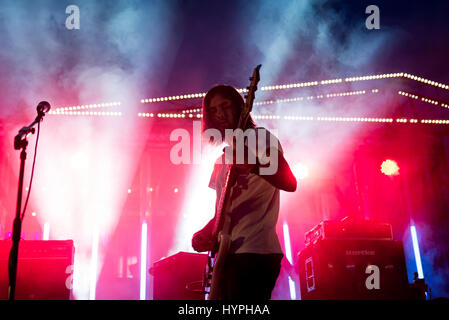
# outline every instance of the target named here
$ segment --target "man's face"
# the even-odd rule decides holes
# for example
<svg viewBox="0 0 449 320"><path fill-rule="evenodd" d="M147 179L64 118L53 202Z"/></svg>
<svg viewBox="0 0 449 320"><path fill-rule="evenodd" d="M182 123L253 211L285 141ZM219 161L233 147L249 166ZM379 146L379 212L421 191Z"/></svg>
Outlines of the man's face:
<svg viewBox="0 0 449 320"><path fill-rule="evenodd" d="M220 130L229 129L234 129L236 122L236 109L231 100L222 96L217 94L211 98L210 104L208 108L209 110L209 115L211 120L216 128Z"/></svg>

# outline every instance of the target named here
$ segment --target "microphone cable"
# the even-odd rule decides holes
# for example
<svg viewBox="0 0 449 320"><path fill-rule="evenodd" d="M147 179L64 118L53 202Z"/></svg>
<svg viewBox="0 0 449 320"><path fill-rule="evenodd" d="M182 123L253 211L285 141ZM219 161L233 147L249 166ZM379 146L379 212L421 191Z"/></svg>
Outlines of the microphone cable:
<svg viewBox="0 0 449 320"><path fill-rule="evenodd" d="M21 220L23 220L27 206L31 190L34 172L35 165L37 152L37 148L39 139L40 127L40 120L38 123L37 135L36 140L34 153L32 167L30 179L27 196L25 202L23 210L21 216Z"/></svg>

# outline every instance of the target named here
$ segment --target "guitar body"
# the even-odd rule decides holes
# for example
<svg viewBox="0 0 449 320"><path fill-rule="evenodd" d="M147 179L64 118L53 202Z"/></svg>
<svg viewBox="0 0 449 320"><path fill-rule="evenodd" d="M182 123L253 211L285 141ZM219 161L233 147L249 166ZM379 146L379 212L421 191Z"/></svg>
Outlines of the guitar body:
<svg viewBox="0 0 449 320"><path fill-rule="evenodd" d="M221 294L223 272L225 263L231 244L231 217L229 213L231 201L232 189L235 183L237 174L232 165L227 165L227 171L226 178L224 183L215 215L215 221L212 233L215 245L213 250L209 252L208 258L208 262L203 283L204 291L208 296L208 300L220 300L223 298ZM245 103L241 112L237 127L243 130L246 126L246 122L252 107L255 96L254 94L257 89L257 84L260 79L259 74L260 64L254 70L248 90ZM235 149L236 140L234 136L233 146Z"/></svg>
<svg viewBox="0 0 449 320"><path fill-rule="evenodd" d="M215 246L216 250L209 251L208 260L205 277L205 291L208 292L208 300L222 300L221 292L223 273L225 261L229 251L231 243L231 233L230 235L231 218L229 214L224 214L221 220L224 224L219 227L217 226L220 221L216 220L216 226L221 229L216 239ZM228 170L225 184L234 185L235 179L235 172L229 167ZM226 197L222 193L219 208L227 208L228 200L232 193L232 186Z"/></svg>
<svg viewBox="0 0 449 320"><path fill-rule="evenodd" d="M229 251L230 246L231 242L231 238L229 234L224 234L220 233L219 238L219 248L215 258L214 259L212 276L211 280L209 296L209 300L220 300L222 299L220 291L222 287L222 278L224 267L225 260Z"/></svg>

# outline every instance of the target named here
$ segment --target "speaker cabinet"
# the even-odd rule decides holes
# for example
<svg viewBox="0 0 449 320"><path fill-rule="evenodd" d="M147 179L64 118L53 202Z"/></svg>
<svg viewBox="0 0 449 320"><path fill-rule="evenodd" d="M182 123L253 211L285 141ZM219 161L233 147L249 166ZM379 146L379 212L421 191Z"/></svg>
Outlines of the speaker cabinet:
<svg viewBox="0 0 449 320"><path fill-rule="evenodd" d="M409 289L404 253L402 242L389 240L321 240L308 246L298 254L298 263L300 280L301 298L305 300L356 300L389 299L408 299Z"/></svg>
<svg viewBox="0 0 449 320"><path fill-rule="evenodd" d="M67 300L71 299L71 293L73 268L74 246L72 240L60 241L39 241L21 240L19 244L19 253L17 267L16 287L15 296L15 300ZM8 269L8 259L12 244L12 240L6 241L0 241L0 299L4 300L8 299L9 274Z"/></svg>
<svg viewBox="0 0 449 320"><path fill-rule="evenodd" d="M153 290L153 300L204 300L205 295L195 291L201 291L202 287L202 282L205 269L207 262L207 255L203 254L182 252L179 252L173 255L155 262L150 270L150 274L154 275Z"/></svg>

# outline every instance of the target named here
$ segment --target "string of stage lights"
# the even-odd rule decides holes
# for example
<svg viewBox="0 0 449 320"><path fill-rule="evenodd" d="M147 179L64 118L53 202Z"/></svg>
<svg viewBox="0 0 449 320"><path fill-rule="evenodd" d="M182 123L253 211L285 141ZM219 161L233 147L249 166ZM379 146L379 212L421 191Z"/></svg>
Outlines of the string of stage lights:
<svg viewBox="0 0 449 320"><path fill-rule="evenodd" d="M87 105L74 106L66 107L60 107L50 111L49 114L58 115L78 115L90 116L88 115L99 116L103 115L108 116L120 116L123 114L120 112L98 111L86 111L91 109L98 108L117 106L122 104L119 102L113 102L111 103L107 103ZM294 102L298 101L318 99L327 98L331 98L347 96L360 95L368 93L366 90L361 90L359 91L355 91L343 92L324 94L313 96L290 98L286 99L270 100L258 102L253 103L256 105L264 105L278 103ZM202 110L198 108L190 110L183 110L182 113L197 112ZM377 93L379 89L372 89L371 92L373 93ZM175 115L167 117L183 117L181 116Z"/></svg>
<svg viewBox="0 0 449 320"><path fill-rule="evenodd" d="M366 76L342 78L308 82L304 82L269 86L263 86L259 89L262 91L279 90L295 88L307 87L340 83L345 82L353 82L382 79L391 78L401 78L413 80L419 82L446 90L449 90L449 85L444 84L414 75L406 73L386 73L388 74L370 75ZM141 99L140 103L152 103L168 101L202 98L207 94L203 92L201 93L195 93L162 97ZM243 88L237 90L242 93L248 90Z"/></svg>
<svg viewBox="0 0 449 320"><path fill-rule="evenodd" d="M392 78L402 78L409 79L446 90L449 90L449 86L441 83L406 73L388 73L383 74L325 80L268 86L261 87L260 90L279 90L333 84L345 82L352 82ZM449 124L447 119L409 119L399 118L395 119L389 118L347 117L307 117L299 115L259 115L255 114L254 119L271 120L291 120L314 121L355 122L401 123L444 124ZM113 107L120 106L122 102L110 102L106 103L92 104L56 108L48 113L54 115L83 116L121 116L124 114L120 111L95 111L99 108ZM253 103L256 105L266 105L278 103L284 103L318 99L331 98L359 95L363 95L369 93L379 93L378 89L340 92L282 99L261 101ZM182 118L197 119L201 118L201 108L191 108L178 113L174 112L152 113L145 113L141 112L137 114L138 117L151 118L176 119ZM142 104L170 101L203 98L206 93L195 93L190 94L144 99L139 100ZM404 91L398 91L398 94L410 98L434 105L439 105L445 108L449 108L449 104L444 102L439 101ZM244 93L248 89L238 89L239 92Z"/></svg>
<svg viewBox="0 0 449 320"><path fill-rule="evenodd" d="M122 116L123 114L124 113L120 112L100 111L62 111L58 112L49 112L49 114L56 115L60 115L79 116Z"/></svg>
<svg viewBox="0 0 449 320"><path fill-rule="evenodd" d="M57 107L50 111L49 113L55 113L67 111L71 111L84 110L100 108L117 106L121 106L121 102L108 102L106 103L90 104L86 105L82 105L65 107Z"/></svg>
<svg viewBox="0 0 449 320"><path fill-rule="evenodd" d="M358 117L323 117L301 116L296 116L262 115L258 115L257 114L253 115L253 119L269 120L285 120L308 121L321 121L344 122L364 122L387 123L404 123L419 124L417 123L426 124L442 124L446 125L449 124L449 120L443 119L427 119L389 118ZM187 115L182 113L160 113L156 114L152 113L138 113L138 117L151 118L177 119L182 118L202 118L202 114L195 114L197 115L190 114Z"/></svg>
<svg viewBox="0 0 449 320"><path fill-rule="evenodd" d="M417 100L422 100L420 101L435 105L439 105L446 108L449 108L449 105L446 103L435 100L428 98L420 96L410 93L402 91L398 91L398 94L404 96Z"/></svg>

